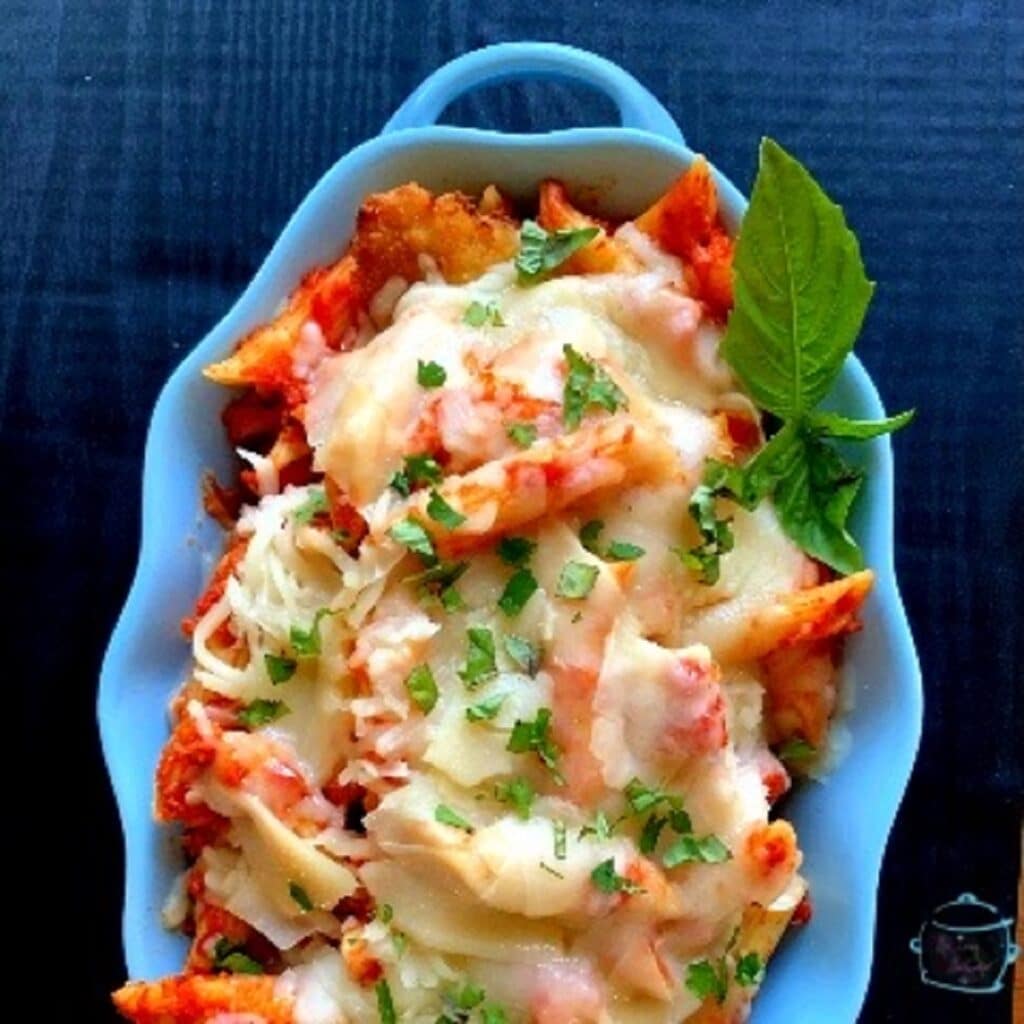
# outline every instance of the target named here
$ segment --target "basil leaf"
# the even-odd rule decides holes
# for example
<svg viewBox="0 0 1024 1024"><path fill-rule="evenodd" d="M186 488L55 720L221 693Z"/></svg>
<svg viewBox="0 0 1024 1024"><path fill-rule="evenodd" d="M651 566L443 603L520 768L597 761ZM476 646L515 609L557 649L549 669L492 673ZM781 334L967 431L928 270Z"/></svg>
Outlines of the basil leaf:
<svg viewBox="0 0 1024 1024"><path fill-rule="evenodd" d="M298 883L294 881L289 881L289 894L292 900L305 912L310 912L314 910L314 905L306 890Z"/></svg>
<svg viewBox="0 0 1024 1024"><path fill-rule="evenodd" d="M591 591L596 581L599 571L596 566L586 563L574 561L569 561L563 568L558 579L556 589L556 595L565 599L576 600L585 598Z"/></svg>
<svg viewBox="0 0 1024 1024"><path fill-rule="evenodd" d="M505 615L513 617L519 614L534 593L538 588L538 583L530 569L525 567L517 570L508 581L498 601L498 605Z"/></svg>
<svg viewBox="0 0 1024 1024"><path fill-rule="evenodd" d="M525 284L533 283L560 265L599 234L600 228L561 229L550 233L532 220L524 220L520 234L520 249L515 261L520 283Z"/></svg>
<svg viewBox="0 0 1024 1024"><path fill-rule="evenodd" d="M422 387L430 389L440 387L446 382L447 376L446 370L439 364L433 361L425 362L418 360L417 365L417 381Z"/></svg>
<svg viewBox="0 0 1024 1024"><path fill-rule="evenodd" d="M515 809L519 817L524 820L529 818L532 805L536 795L533 787L529 780L521 776L517 776L506 783L498 784L495 788L495 797L502 802L511 804Z"/></svg>
<svg viewBox="0 0 1024 1024"><path fill-rule="evenodd" d="M737 982L743 986L754 986L761 982L764 972L764 964L757 952L748 952L739 958L736 964L734 976Z"/></svg>
<svg viewBox="0 0 1024 1024"><path fill-rule="evenodd" d="M440 803L435 809L434 816L435 820L440 823L470 833L474 832L474 826L455 811L446 805Z"/></svg>
<svg viewBox="0 0 1024 1024"><path fill-rule="evenodd" d="M841 208L830 200L806 169L772 139L764 138L760 150L760 165L736 247L733 267L735 302L721 347L722 354L758 405L787 420L812 409L827 394L856 338L873 291L864 270L857 239L847 225Z"/></svg>
<svg viewBox="0 0 1024 1024"><path fill-rule="evenodd" d="M470 689L474 688L486 679L497 673L495 653L495 644L492 631L485 627L474 626L467 629L467 656L465 665L458 672L459 676Z"/></svg>
<svg viewBox="0 0 1024 1024"><path fill-rule="evenodd" d="M863 472L847 464L835 449L814 436L801 436L799 455L787 464L786 471L775 487L774 500L780 523L788 536L809 554L845 575L863 568L863 554L846 527L846 520L863 481Z"/></svg>
<svg viewBox="0 0 1024 1024"><path fill-rule="evenodd" d="M500 693L488 697L474 705L467 707L465 713L467 719L471 722L478 722L486 720L492 720L496 717L509 693Z"/></svg>
<svg viewBox="0 0 1024 1024"><path fill-rule="evenodd" d="M280 718L289 713L290 709L286 703L279 700L269 700L260 698L249 702L237 712L237 718L246 728L253 729L266 725Z"/></svg>
<svg viewBox="0 0 1024 1024"><path fill-rule="evenodd" d="M429 517L449 530L454 530L466 521L466 517L453 508L441 495L437 490L431 490L426 510Z"/></svg>
<svg viewBox="0 0 1024 1024"><path fill-rule="evenodd" d="M538 434L537 428L533 423L517 422L508 425L506 429L506 433L510 440L519 447L524 449L528 448L536 441Z"/></svg>
<svg viewBox="0 0 1024 1024"><path fill-rule="evenodd" d="M494 300L484 304L474 299L467 307L463 315L463 322L474 327L481 327L488 323L496 327L501 327L505 325L498 306Z"/></svg>
<svg viewBox="0 0 1024 1024"><path fill-rule="evenodd" d="M700 1000L704 1000L713 997L719 1005L724 1002L727 994L728 976L725 961L721 960L714 964L707 960L700 960L688 965L686 974L685 983L688 990Z"/></svg>
<svg viewBox="0 0 1024 1024"><path fill-rule="evenodd" d="M297 660L290 657L268 653L264 657L264 664L267 675L273 685L279 685L290 680L294 675L297 669Z"/></svg>
<svg viewBox="0 0 1024 1024"><path fill-rule="evenodd" d="M396 1024L397 1017L392 995L387 980L382 978L375 984L375 990L380 1024Z"/></svg>
<svg viewBox="0 0 1024 1024"><path fill-rule="evenodd" d="M308 524L316 515L329 513L329 507L325 492L321 487L310 491L305 501L293 513L294 521L301 524Z"/></svg>
<svg viewBox="0 0 1024 1024"><path fill-rule="evenodd" d="M437 564L437 556L431 538L423 526L414 520L408 518L395 523L389 530L389 535L397 542L403 545L419 556L424 565L431 566Z"/></svg>
<svg viewBox="0 0 1024 1024"><path fill-rule="evenodd" d="M909 424L915 418L916 410L911 409L897 415L874 421L853 420L835 413L817 412L810 415L807 419L809 429L819 435L838 439L863 440L872 438L896 431Z"/></svg>
<svg viewBox="0 0 1024 1024"><path fill-rule="evenodd" d="M731 859L731 852L714 834L699 838L688 833L677 838L668 848L662 858L665 868L672 868L684 863L720 863Z"/></svg>
<svg viewBox="0 0 1024 1024"><path fill-rule="evenodd" d="M497 549L498 555L506 564L517 567L521 566L531 557L537 546L536 542L524 537L510 536L505 536L498 542Z"/></svg>
<svg viewBox="0 0 1024 1024"><path fill-rule="evenodd" d="M503 645L506 653L513 662L528 675L533 676L539 671L540 653L536 646L526 639L514 634L504 636Z"/></svg>
<svg viewBox="0 0 1024 1024"><path fill-rule="evenodd" d="M436 705L438 698L438 688L430 666L426 664L422 664L413 668L406 680L406 688L412 700L425 714L430 712Z"/></svg>

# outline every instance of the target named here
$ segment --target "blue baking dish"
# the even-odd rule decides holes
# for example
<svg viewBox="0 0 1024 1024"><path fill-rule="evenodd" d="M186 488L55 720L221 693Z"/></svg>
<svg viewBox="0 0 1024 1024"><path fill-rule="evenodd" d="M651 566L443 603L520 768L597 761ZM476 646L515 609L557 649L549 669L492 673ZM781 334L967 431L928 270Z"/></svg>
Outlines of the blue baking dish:
<svg viewBox="0 0 1024 1024"><path fill-rule="evenodd" d="M154 409L145 451L141 549L135 580L106 652L99 686L98 713L102 743L120 812L127 847L123 937L128 973L137 980L177 973L183 961L184 940L161 929L158 912L180 863L173 837L150 818L153 771L167 734L166 704L188 670L189 652L177 624L193 605L223 538L201 512L200 481L206 469L227 472L231 456L218 419L227 394L201 377L201 367L225 356L243 334L269 318L310 267L338 258L364 195L414 179L435 190L458 188L471 193L492 181L514 196L529 197L540 178L555 177L596 194L605 214L632 215L651 203L695 156L670 115L646 89L617 66L585 51L552 44L518 43L493 46L464 55L435 72L403 103L378 136L337 161L299 206L252 282L229 312L189 354L169 379ZM860 1009L870 972L879 873L883 852L918 747L922 710L919 667L893 572L893 476L890 440L882 436L859 446L853 454L869 472L852 527L878 580L864 611L864 630L848 643L846 665L852 706L843 719L852 739L849 753L826 780L801 787L787 809L799 831L816 911L812 925L789 936L772 962L752 1016L756 1024L853 1024ZM518 77L556 77L584 83L609 95L619 110L622 126L523 135L434 125L449 103L472 87ZM861 363L851 356L829 401L847 415L872 419L885 415L878 393ZM726 223L735 231L745 208L745 198L719 173L717 179Z"/></svg>

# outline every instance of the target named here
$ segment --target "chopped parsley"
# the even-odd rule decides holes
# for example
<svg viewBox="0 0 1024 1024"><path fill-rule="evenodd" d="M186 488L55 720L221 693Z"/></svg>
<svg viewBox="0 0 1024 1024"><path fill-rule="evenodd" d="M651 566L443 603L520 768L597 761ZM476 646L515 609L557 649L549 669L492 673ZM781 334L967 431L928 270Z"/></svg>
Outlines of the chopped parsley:
<svg viewBox="0 0 1024 1024"><path fill-rule="evenodd" d="M508 698L508 693L499 693L486 698L478 703L466 708L466 718L471 722L476 722L492 720L497 716L504 702Z"/></svg>
<svg viewBox="0 0 1024 1024"><path fill-rule="evenodd" d="M422 387L430 389L441 387L446 382L447 374L444 368L438 363L432 361L424 362L418 359L417 366L417 381Z"/></svg>
<svg viewBox="0 0 1024 1024"><path fill-rule="evenodd" d="M444 804L438 804L435 809L434 816L435 820L440 823L470 833L474 832L474 826L463 817L451 808Z"/></svg>
<svg viewBox="0 0 1024 1024"><path fill-rule="evenodd" d="M279 685L290 680L294 675L297 669L297 659L290 657L268 653L264 657L264 664L267 675L273 685Z"/></svg>
<svg viewBox="0 0 1024 1024"><path fill-rule="evenodd" d="M504 536L498 543L496 550L502 561L513 567L521 567L531 558L538 544L526 537L512 536Z"/></svg>
<svg viewBox="0 0 1024 1024"><path fill-rule="evenodd" d="M595 816L594 823L583 826L580 831L580 838L592 836L601 841L605 840L611 837L615 825L608 821L607 816L603 810L598 810Z"/></svg>
<svg viewBox="0 0 1024 1024"><path fill-rule="evenodd" d="M763 978L765 966L758 953L753 951L742 955L737 961L734 974L736 980L742 987L758 985Z"/></svg>
<svg viewBox="0 0 1024 1024"><path fill-rule="evenodd" d="M308 524L318 515L329 513L329 507L325 492L322 488L310 489L306 500L292 512L294 521L301 524Z"/></svg>
<svg viewBox="0 0 1024 1024"><path fill-rule="evenodd" d="M463 322L473 327L481 327L489 324L496 327L506 326L496 301L491 301L485 304L475 300L468 305L463 315Z"/></svg>
<svg viewBox="0 0 1024 1024"><path fill-rule="evenodd" d="M230 942L226 937L222 936L215 943L213 953L213 966L216 971L222 971L239 974L263 974L264 970L261 964L243 951L243 947Z"/></svg>
<svg viewBox="0 0 1024 1024"><path fill-rule="evenodd" d="M521 776L517 776L505 783L499 783L495 788L495 796L500 802L511 804L520 818L525 820L529 818L532 805L536 795L535 791L529 780Z"/></svg>
<svg viewBox="0 0 1024 1024"><path fill-rule="evenodd" d="M492 631L486 627L474 626L467 629L467 655L465 664L457 673L470 690L497 673L494 637Z"/></svg>
<svg viewBox="0 0 1024 1024"><path fill-rule="evenodd" d="M431 490L426 510L429 517L449 530L453 530L466 521L466 517L453 508L441 495L437 490Z"/></svg>
<svg viewBox="0 0 1024 1024"><path fill-rule="evenodd" d="M619 892L630 894L640 893L645 891L630 879L616 872L614 858L609 858L595 867L591 873L591 880L596 888L601 892L609 894Z"/></svg>
<svg viewBox="0 0 1024 1024"><path fill-rule="evenodd" d="M605 525L603 520L594 519L587 522L582 526L579 532L579 538L582 545L589 552L599 555L598 539Z"/></svg>
<svg viewBox="0 0 1024 1024"><path fill-rule="evenodd" d="M424 565L431 566L437 564L437 557L432 540L424 527L413 519L407 518L396 523L390 528L389 533L392 538L419 556Z"/></svg>
<svg viewBox="0 0 1024 1024"><path fill-rule="evenodd" d="M506 429L506 433L509 439L520 448L524 449L528 448L536 441L538 434L537 428L534 424L525 422L515 422L508 425Z"/></svg>
<svg viewBox="0 0 1024 1024"><path fill-rule="evenodd" d="M517 720L510 734L506 749L514 753L535 752L544 765L550 770L559 784L565 782L557 766L562 752L550 734L550 726L552 711L548 708L543 707L537 710L536 718L531 721Z"/></svg>
<svg viewBox="0 0 1024 1024"><path fill-rule="evenodd" d="M382 978L375 985L375 991L380 1024L396 1024L397 1016L390 988L386 979Z"/></svg>
<svg viewBox="0 0 1024 1024"><path fill-rule="evenodd" d="M568 369L563 391L563 422L571 429L577 429L589 407L598 407L613 413L620 408L628 408L627 397L604 369L578 352L569 344L563 346Z"/></svg>
<svg viewBox="0 0 1024 1024"><path fill-rule="evenodd" d="M503 645L506 653L516 666L530 676L534 676L539 669L540 659L540 653L537 647L528 640L515 634L508 634L503 639Z"/></svg>
<svg viewBox="0 0 1024 1024"><path fill-rule="evenodd" d="M538 582L529 568L524 567L519 569L511 576L498 600L498 606L508 617L514 617L520 613L530 598L538 588Z"/></svg>
<svg viewBox="0 0 1024 1024"><path fill-rule="evenodd" d="M520 284L533 284L566 261L577 251L585 246L600 233L599 227L561 229L550 233L531 219L523 222L520 233L520 250L515 260L515 264Z"/></svg>
<svg viewBox="0 0 1024 1024"><path fill-rule="evenodd" d="M469 562L455 562L441 561L420 573L407 577L407 581L414 584L420 597L438 599L445 610L449 612L465 609L466 605L454 585L469 567Z"/></svg>
<svg viewBox="0 0 1024 1024"><path fill-rule="evenodd" d="M669 820L667 816L655 814L651 814L642 828L638 843L639 851L648 857L655 852L662 832Z"/></svg>
<svg viewBox="0 0 1024 1024"><path fill-rule="evenodd" d="M556 587L556 595L565 599L578 600L585 598L591 591L597 579L599 571L596 566L586 563L575 561L569 561L563 568L558 579Z"/></svg>
<svg viewBox="0 0 1024 1024"><path fill-rule="evenodd" d="M383 904L377 908L375 917L384 924L390 924L394 917L393 907L389 904Z"/></svg>
<svg viewBox="0 0 1024 1024"><path fill-rule="evenodd" d="M290 709L284 701L276 700L269 700L260 698L250 702L240 709L237 714L238 721L249 729L255 729L268 724L290 713Z"/></svg>
<svg viewBox="0 0 1024 1024"><path fill-rule="evenodd" d="M642 814L665 805L674 808L682 808L682 798L656 787L648 786L635 776L626 785L624 793L631 809L635 814Z"/></svg>
<svg viewBox="0 0 1024 1024"><path fill-rule="evenodd" d="M296 881L289 881L289 894L292 900L305 912L310 912L314 910L314 905L310 897L304 887Z"/></svg>
<svg viewBox="0 0 1024 1024"><path fill-rule="evenodd" d="M438 688L430 666L426 664L421 664L413 668L406 680L406 688L412 700L425 714L430 712L436 704L438 699Z"/></svg>

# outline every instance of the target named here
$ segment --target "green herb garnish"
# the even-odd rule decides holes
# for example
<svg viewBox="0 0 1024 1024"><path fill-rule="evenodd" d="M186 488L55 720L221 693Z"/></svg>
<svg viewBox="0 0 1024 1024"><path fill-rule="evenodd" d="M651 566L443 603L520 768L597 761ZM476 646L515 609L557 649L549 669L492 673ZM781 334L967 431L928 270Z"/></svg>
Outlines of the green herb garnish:
<svg viewBox="0 0 1024 1024"><path fill-rule="evenodd" d="M520 567L528 561L536 549L536 542L525 537L513 536L504 536L498 543L496 550L502 561L511 566Z"/></svg>
<svg viewBox="0 0 1024 1024"><path fill-rule="evenodd" d="M249 702L237 712L237 718L246 728L253 729L261 727L279 719L290 712L290 708L284 701L276 700L269 700L260 698Z"/></svg>
<svg viewBox="0 0 1024 1024"><path fill-rule="evenodd" d="M713 835L698 837L691 834L684 834L675 839L664 854L662 860L666 868L672 868L684 863L720 863L731 859L731 853L722 841Z"/></svg>
<svg viewBox="0 0 1024 1024"><path fill-rule="evenodd" d="M604 369L567 344L562 347L569 368L563 390L563 423L571 429L576 429L580 424L587 409L596 406L614 414L619 408L628 408L627 397Z"/></svg>
<svg viewBox="0 0 1024 1024"><path fill-rule="evenodd" d="M498 714L504 702L508 698L508 693L499 693L486 698L479 702L466 708L466 718L471 722L477 722L494 719Z"/></svg>
<svg viewBox="0 0 1024 1024"><path fill-rule="evenodd" d="M703 1000L713 997L717 1003L722 1004L726 998L728 983L728 976L726 963L724 959L713 963L707 960L696 961L688 965L686 974L685 983L688 990L699 999Z"/></svg>
<svg viewBox="0 0 1024 1024"><path fill-rule="evenodd" d="M263 974L264 970L261 964L244 952L243 947L232 943L225 937L221 936L215 943L213 953L213 966L215 970L239 974Z"/></svg>
<svg viewBox="0 0 1024 1024"><path fill-rule="evenodd" d="M763 978L765 966L759 954L755 952L748 952L740 957L736 964L734 975L737 982L743 986L753 986L759 984Z"/></svg>
<svg viewBox="0 0 1024 1024"><path fill-rule="evenodd" d="M538 710L535 720L517 720L510 734L506 749L515 753L535 752L541 761L552 773L559 785L564 782L558 767L561 751L550 734L550 726L552 713L550 709L542 707Z"/></svg>
<svg viewBox="0 0 1024 1024"><path fill-rule="evenodd" d="M913 410L880 421L858 421L814 410L831 389L858 335L874 286L866 277L857 239L847 225L841 208L831 201L806 169L772 139L762 140L760 166L736 247L734 263L735 302L720 351L755 402L783 422L782 430L752 460L740 469L711 464L704 482L718 495L732 497L747 508L772 495L782 528L804 551L844 574L863 567L863 553L845 526L864 473L848 463L826 439L862 440L899 429L911 421ZM712 562L720 550L694 555L693 561L705 580L716 574Z"/></svg>
<svg viewBox="0 0 1024 1024"><path fill-rule="evenodd" d="M413 668L406 680L406 688L412 700L425 714L430 712L436 704L438 699L438 688L430 666L426 664L422 664Z"/></svg>
<svg viewBox="0 0 1024 1024"><path fill-rule="evenodd" d="M425 362L418 359L417 366L417 381L422 387L430 389L441 387L446 382L447 376L445 369L438 363L431 361Z"/></svg>
<svg viewBox="0 0 1024 1024"><path fill-rule="evenodd" d="M549 232L532 220L524 220L520 233L520 249L515 261L520 284L532 284L559 266L599 234L599 228L591 227L576 229L563 229Z"/></svg>
<svg viewBox="0 0 1024 1024"><path fill-rule="evenodd" d="M498 605L505 615L513 617L520 613L530 598L538 588L538 583L530 569L525 567L519 569L511 576L498 600Z"/></svg>
<svg viewBox="0 0 1024 1024"><path fill-rule="evenodd" d="M585 598L591 591L597 579L599 571L596 566L586 563L574 561L570 561L563 567L556 585L556 595L566 599L577 600Z"/></svg>
<svg viewBox="0 0 1024 1024"><path fill-rule="evenodd" d="M429 517L449 530L454 530L466 521L466 517L453 508L436 490L431 490L426 510Z"/></svg>
<svg viewBox="0 0 1024 1024"><path fill-rule="evenodd" d="M267 675L273 685L279 685L290 680L294 675L297 669L297 660L290 657L268 653L264 657L264 664Z"/></svg>
<svg viewBox="0 0 1024 1024"><path fill-rule="evenodd" d="M556 859L561 860L565 860L567 855L567 831L565 822L557 820L552 822L554 834L554 854Z"/></svg>
<svg viewBox="0 0 1024 1024"><path fill-rule="evenodd" d="M390 481L390 487L404 497L408 497L413 489L420 486L439 483L443 476L442 468L430 454L415 454L404 457L403 469L395 472Z"/></svg>
<svg viewBox="0 0 1024 1024"><path fill-rule="evenodd" d="M395 523L389 530L389 535L397 542L401 544L417 555L426 566L434 566L437 562L437 557L432 540L423 526L414 520L408 518Z"/></svg>
<svg viewBox="0 0 1024 1024"><path fill-rule="evenodd" d="M517 776L505 783L498 784L495 788L495 796L500 802L511 804L516 811L519 817L525 820L529 818L532 805L536 795L533 787L529 780L521 776Z"/></svg>
<svg viewBox="0 0 1024 1024"><path fill-rule="evenodd" d="M289 894L292 900L305 912L310 912L314 910L314 905L310 897L304 887L296 881L289 881Z"/></svg>
<svg viewBox="0 0 1024 1024"><path fill-rule="evenodd" d="M503 645L506 653L509 657L522 671L531 676L535 676L539 669L540 659L540 652L536 646L524 638L515 634L508 634L503 639Z"/></svg>
<svg viewBox="0 0 1024 1024"><path fill-rule="evenodd" d="M615 869L614 858L608 858L593 869L590 876L593 883L599 891L609 894L619 892L630 894L640 893L644 891L641 887L626 877L618 874Z"/></svg>
<svg viewBox="0 0 1024 1024"><path fill-rule="evenodd" d="M294 521L301 524L309 524L317 515L329 513L329 507L325 493L322 488L310 489L306 500L292 512Z"/></svg>
<svg viewBox="0 0 1024 1024"><path fill-rule="evenodd" d="M497 327L505 326L500 310L496 301L490 301L485 304L475 300L468 305L463 315L463 322L470 326L481 327L487 324Z"/></svg>
<svg viewBox="0 0 1024 1024"><path fill-rule="evenodd" d="M492 631L485 627L474 626L467 629L467 655L465 665L457 673L470 690L497 673L494 637Z"/></svg>
<svg viewBox="0 0 1024 1024"><path fill-rule="evenodd" d="M451 808L444 804L439 804L435 809L434 816L435 820L440 823L470 833L474 832L474 826L464 818Z"/></svg>
<svg viewBox="0 0 1024 1024"><path fill-rule="evenodd" d="M797 737L786 741L778 748L777 755L782 761L797 762L809 760L817 756L819 750L803 738Z"/></svg>
<svg viewBox="0 0 1024 1024"><path fill-rule="evenodd" d="M519 447L523 449L529 448L536 440L538 435L537 427L533 424L524 422L516 422L508 425L506 429L506 433L510 440Z"/></svg>
<svg viewBox="0 0 1024 1024"><path fill-rule="evenodd" d="M375 985L375 991L380 1024L396 1024L397 1017L391 991L387 980L382 978Z"/></svg>

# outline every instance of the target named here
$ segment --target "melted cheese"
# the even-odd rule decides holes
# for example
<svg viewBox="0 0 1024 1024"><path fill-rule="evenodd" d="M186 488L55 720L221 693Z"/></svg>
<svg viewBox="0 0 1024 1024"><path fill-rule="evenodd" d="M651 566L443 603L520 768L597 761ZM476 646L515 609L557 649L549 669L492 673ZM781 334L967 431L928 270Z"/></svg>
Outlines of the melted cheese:
<svg viewBox="0 0 1024 1024"><path fill-rule="evenodd" d="M760 679L743 646L756 610L800 585L808 563L782 533L771 506L732 511L736 544L715 587L696 582L672 550L698 541L686 506L708 457L730 454L716 411L747 404L717 354L719 331L684 292L679 262L623 228L643 268L637 273L558 278L521 288L507 264L468 284L389 282L375 301L364 347L324 356L312 328L303 342L303 374L311 383L305 420L317 467L363 512L371 531L354 558L323 531L294 519L310 491L261 480L265 495L238 525L249 546L221 597L194 632L195 680L232 701L286 700L291 712L261 731L315 793L296 804L206 779L194 793L232 820L226 844L204 854L209 893L289 954L279 985L300 1024L362 1024L376 1019L374 996L347 973L330 908L361 886L393 911L393 921L346 922L344 941L360 941L384 967L402 1024L435 1021L444 989L471 977L517 1019L674 1024L699 1007L684 983L688 963L722 954L745 905L781 894L794 874L758 878L745 846L769 816L758 766L766 754ZM733 852L729 861L665 867L661 856L676 836L666 825L657 854L639 850L646 814L631 813L622 791L635 778L670 790L685 802L696 836L714 835ZM455 585L462 602L449 610L418 595L412 577L424 567L388 534L393 524L411 516L422 523L445 558L468 563ZM575 431L562 421L566 343L601 367L628 398L615 412L591 406ZM467 521L451 532L430 517L425 489L403 498L388 487L406 455L432 453L444 467L443 496ZM519 612L503 612L498 602L516 569L497 557L495 543L507 532L528 539L535 590ZM364 787L372 797L366 837L352 835L318 791L327 781ZM284 685L269 680L263 657L290 652L294 634L318 624L320 654L296 657L296 672ZM545 763L535 750L511 750L510 735L550 714ZM493 671L467 677L470 630L493 638ZM420 666L429 666L438 696L427 714L410 696L407 679ZM504 326L471 327L463 318L470 302L497 305ZM532 676L505 647L510 635L533 646L540 661ZM539 439L523 453L509 436L508 425L532 422ZM421 387L416 368L431 361L445 368L443 387ZM529 813L521 817L506 796L512 782L535 794ZM565 595L564 572L570 564L589 579L585 594ZM636 561L616 561L607 555L612 540L643 548ZM595 545L584 547L579 531L593 519L604 523ZM315 908L304 912L289 895L289 883L300 883ZM238 642L224 650L225 625Z"/></svg>

